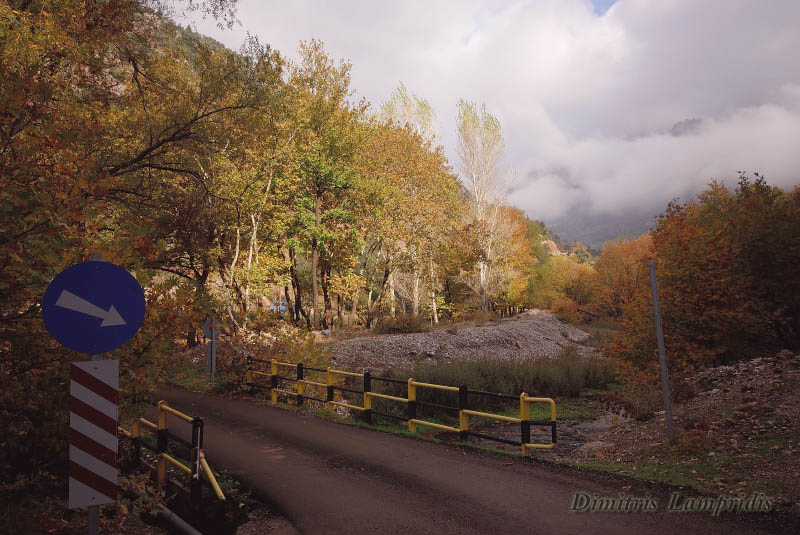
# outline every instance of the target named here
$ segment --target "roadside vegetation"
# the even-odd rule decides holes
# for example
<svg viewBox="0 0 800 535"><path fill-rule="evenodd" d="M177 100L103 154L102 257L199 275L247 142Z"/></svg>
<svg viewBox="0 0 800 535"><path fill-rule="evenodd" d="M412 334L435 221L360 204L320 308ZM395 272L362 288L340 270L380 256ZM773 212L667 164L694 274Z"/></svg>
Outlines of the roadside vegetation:
<svg viewBox="0 0 800 535"><path fill-rule="evenodd" d="M145 290L148 310L141 330L129 343L105 356L120 360L121 414L132 414L159 383L168 380L205 388L201 325L213 316L221 325L219 391L240 389L247 356L326 366L329 358L316 341L336 331L382 333L419 332L467 320L484 326L528 308L547 308L569 323L584 326L606 358L578 358L572 351L550 361L456 363L401 371L420 380L507 393L527 392L573 400L601 391L601 397L627 399L643 422L658 412L658 367L647 262L654 259L658 273L668 361L674 383L710 367L752 358L784 348L800 352L800 187L786 191L744 174L735 189L713 181L694 201L670 203L648 234L607 243L600 254L563 241L507 201L514 173L500 168L505 147L501 125L487 106L454 97L459 161L447 161L431 103L400 85L385 103L355 101L348 62L331 57L319 40L301 41L296 60L252 38L237 53L168 20L159 10L171 1L102 0L86 3L0 0L0 383L0 492L19 503L24 486L66 493L69 362L86 358L58 346L48 335L41 317L41 297L56 273L97 253L132 272ZM189 4L229 21L235 1L211 0Z"/></svg>
<svg viewBox="0 0 800 535"><path fill-rule="evenodd" d="M603 389L616 378L616 367L610 359L599 357L583 357L571 346L560 355L551 359L538 358L519 361L492 360L488 359L457 361L431 366L419 365L407 370L400 370L393 374L397 379L413 377L417 381L436 384L454 386L467 385L470 389L515 395L525 392L532 396L555 397L573 397L587 389ZM418 399L441 404L449 393L435 390L421 389ZM479 403L481 408L492 408L493 400L486 398ZM389 393L398 389L390 386Z"/></svg>

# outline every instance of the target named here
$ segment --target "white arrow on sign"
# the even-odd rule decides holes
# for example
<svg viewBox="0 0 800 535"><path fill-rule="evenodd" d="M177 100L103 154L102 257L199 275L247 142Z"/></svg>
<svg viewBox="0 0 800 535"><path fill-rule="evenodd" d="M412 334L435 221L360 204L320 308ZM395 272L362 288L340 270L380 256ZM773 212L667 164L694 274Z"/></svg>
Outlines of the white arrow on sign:
<svg viewBox="0 0 800 535"><path fill-rule="evenodd" d="M61 307L88 315L104 319L100 325L101 327L123 325L127 324L117 311L113 305L107 311L89 302L66 290L62 291L55 305Z"/></svg>

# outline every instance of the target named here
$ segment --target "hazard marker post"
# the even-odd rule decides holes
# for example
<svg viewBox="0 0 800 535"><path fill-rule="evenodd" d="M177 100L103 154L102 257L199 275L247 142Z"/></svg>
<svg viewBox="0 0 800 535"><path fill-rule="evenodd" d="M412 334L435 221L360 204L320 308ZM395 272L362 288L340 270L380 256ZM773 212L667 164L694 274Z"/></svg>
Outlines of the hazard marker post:
<svg viewBox="0 0 800 535"><path fill-rule="evenodd" d="M116 502L117 496L117 461L118 445L117 432L119 393L119 360L101 360L101 353L117 348L132 338L141 326L145 311L145 300L142 288L133 276L121 267L102 261L102 255L92 255L92 261L73 265L58 274L46 289L42 303L43 319L50 334L63 345L78 352L91 354L90 361L70 363L69 432L69 508L88 507L88 534L95 535L99 532L99 505Z"/></svg>

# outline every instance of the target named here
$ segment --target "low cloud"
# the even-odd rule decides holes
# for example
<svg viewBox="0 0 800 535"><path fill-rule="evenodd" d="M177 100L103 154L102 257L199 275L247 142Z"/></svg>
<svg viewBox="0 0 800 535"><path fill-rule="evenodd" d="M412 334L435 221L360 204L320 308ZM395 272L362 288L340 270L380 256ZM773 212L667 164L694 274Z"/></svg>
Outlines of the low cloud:
<svg viewBox="0 0 800 535"><path fill-rule="evenodd" d="M688 198L714 177L734 184L737 170L764 172L770 182L789 187L800 182L800 159L796 155L796 140L800 138L800 51L800 2L742 0L674 1L620 0L600 16L589 0L548 0L504 3L467 1L437 2L349 2L325 3L298 0L294 2L241 2L241 27L224 33L210 22L197 22L198 29L237 49L247 30L293 59L299 39L322 38L332 56L347 58L353 63L353 87L377 107L402 80L412 92L429 99L438 112L444 148L457 170L455 123L457 98L483 102L500 119L508 147L505 163L519 170L511 201L533 217L552 221L575 212L611 216L635 212L653 215L674 197Z"/></svg>
<svg viewBox="0 0 800 535"><path fill-rule="evenodd" d="M710 179L720 179L733 186L738 178L738 171L759 172L765 174L770 182L789 187L800 182L800 160L796 154L797 140L800 133L800 99L790 104L769 104L739 109L722 117L691 120L689 129L672 128L667 131L630 138L608 137L587 138L565 143L558 148L549 150L547 161L536 166L513 194L513 201L528 212L549 220L557 219L575 209L587 210L594 214L618 215L627 212L655 214L662 210L666 202L674 198L688 199L700 190Z"/></svg>

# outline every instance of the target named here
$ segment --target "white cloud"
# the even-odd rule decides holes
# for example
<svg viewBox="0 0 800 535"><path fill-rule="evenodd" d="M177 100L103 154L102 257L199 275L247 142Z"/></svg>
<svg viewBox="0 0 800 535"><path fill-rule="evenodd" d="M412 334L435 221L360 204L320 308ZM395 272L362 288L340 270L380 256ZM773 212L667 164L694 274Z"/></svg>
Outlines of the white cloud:
<svg viewBox="0 0 800 535"><path fill-rule="evenodd" d="M455 104L459 97L485 103L501 119L508 148L507 163L517 168L519 179L511 200L533 217L555 219L577 206L594 213L660 212L667 200L697 192L711 177L734 178L737 170L762 171L770 181L787 187L800 182L800 161L795 154L800 132L800 3L793 0L676 0L672 1L620 0L599 17L588 0L553 0L506 2L451 1L401 2L242 1L238 13L243 26L223 32L210 21L198 22L197 28L236 49L247 30L293 59L300 39L321 38L332 56L353 62L353 87L377 107L402 80L410 90L430 100L438 112L445 148L456 169ZM688 118L702 118L700 128L678 138L670 134L671 126Z"/></svg>

